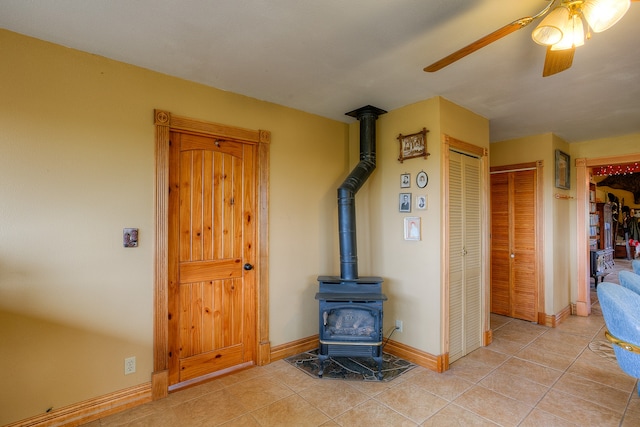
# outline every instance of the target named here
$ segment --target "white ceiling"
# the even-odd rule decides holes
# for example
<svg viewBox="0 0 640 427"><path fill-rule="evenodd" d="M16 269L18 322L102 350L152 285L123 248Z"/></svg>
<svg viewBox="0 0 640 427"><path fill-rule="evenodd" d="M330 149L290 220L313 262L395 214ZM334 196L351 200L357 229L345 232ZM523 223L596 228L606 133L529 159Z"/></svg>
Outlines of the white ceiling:
<svg viewBox="0 0 640 427"><path fill-rule="evenodd" d="M425 66L516 19L535 14L549 3L544 0L143 0L0 0L0 27L34 37L211 86L346 122L354 121L343 113L368 104L388 110L440 95L491 120L491 142L550 132L572 142L640 132L640 3L633 3L626 16L610 30L594 35L583 47L577 48L572 69L546 78L541 77L545 48L534 43L530 36L537 22L433 74L422 72Z"/></svg>

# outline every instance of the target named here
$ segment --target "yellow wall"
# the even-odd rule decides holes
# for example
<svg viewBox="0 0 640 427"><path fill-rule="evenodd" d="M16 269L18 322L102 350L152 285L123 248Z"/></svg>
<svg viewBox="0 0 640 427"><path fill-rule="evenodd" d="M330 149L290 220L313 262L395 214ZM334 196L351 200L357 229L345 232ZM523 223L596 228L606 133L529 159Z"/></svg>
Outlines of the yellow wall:
<svg viewBox="0 0 640 427"><path fill-rule="evenodd" d="M491 144L491 166L497 166L542 160L544 164L543 202L544 222L544 249L545 311L547 315L556 314L570 303L575 303L577 298L577 258L575 246L576 235L587 230L576 230L576 181L575 160L580 158L589 159L640 153L640 134L635 134L569 144L553 134L544 134ZM570 175L571 187L568 191L555 188L555 152L556 148L572 156ZM555 193L572 197L572 199L555 199Z"/></svg>
<svg viewBox="0 0 640 427"><path fill-rule="evenodd" d="M56 408L149 381L152 369L153 231L154 139L153 108L159 108L184 116L253 129L266 129L272 132L270 175L270 340L274 346L317 334L317 274L339 274L336 190L358 160L358 123L350 125L175 78L0 30L2 100L0 107L0 363L9 369L0 370L0 425L41 413L51 407ZM441 98L434 98L391 111L378 119L378 168L357 195L359 273L382 276L389 301L385 306L385 335L397 319L404 320L404 333L395 333L393 339L434 355L441 355L441 317L442 134L489 148L489 121ZM638 152L640 135L570 145L549 134L491 145L491 165L544 160L545 277L548 313L555 313L571 301L565 276L575 277L575 253L566 259L568 241L575 241L575 202L552 198L557 191L575 196L575 172L572 168L572 191L554 189L554 149L570 152L572 159ZM414 243L402 240L404 214L397 212L401 173L411 173L413 195L427 194L429 209L408 214L422 217L422 240ZM427 147L431 157L398 162L398 134L415 133L425 127L429 130ZM140 247L131 249L122 248L122 228L140 227ZM137 356L137 374L123 375L124 357ZM426 189L415 187L415 175L423 169L430 177Z"/></svg>
<svg viewBox="0 0 640 427"><path fill-rule="evenodd" d="M441 133L448 135L454 138L480 147L489 148L488 142L490 137L489 126L489 121L485 118L473 113L454 103L443 98L440 98L441 112Z"/></svg>
<svg viewBox="0 0 640 427"><path fill-rule="evenodd" d="M570 145L557 136L552 135L551 158L547 157L549 161L545 160L545 175L544 186L545 190L544 197L545 210L548 214L548 205L551 205L551 216L545 218L544 226L545 230L544 239L545 245L545 295L552 295L551 311L544 311L548 314L557 314L562 310L567 308L570 303L575 302L571 293L572 286L575 281L571 274L571 260L570 253L574 242L567 238L566 232L570 229L575 216L571 216L572 209L575 205L575 199L557 199L554 195L571 196L571 190L559 189L555 187L555 154L558 149L566 154L570 154ZM575 175L575 169L570 169L570 178ZM550 254L546 252L549 247L553 248ZM571 184L573 190L575 194L575 184ZM549 308L549 302L545 301L545 305ZM575 159L569 163L574 164ZM550 284L547 280L551 280Z"/></svg>
<svg viewBox="0 0 640 427"><path fill-rule="evenodd" d="M159 108L184 116L253 129L266 129L272 131L270 222L270 329L272 346L317 334L316 274L334 270L338 260L335 190L348 171L348 125L309 114L197 84L0 30L2 98L0 105L0 310L0 419L0 425L151 380L152 356L154 139L153 108ZM139 248L122 248L122 228L137 227L141 230ZM137 357L137 373L124 376L124 357Z"/></svg>
<svg viewBox="0 0 640 427"><path fill-rule="evenodd" d="M72 325L0 310L0 361L3 367L0 378L3 388L0 392L0 425L43 412L49 408L56 408L121 389L126 385L136 385L149 381L149 356L150 348L147 342L127 338L122 334L116 335ZM136 373L123 377L124 359L135 355L137 364Z"/></svg>
<svg viewBox="0 0 640 427"><path fill-rule="evenodd" d="M640 157L640 133L632 134L586 141L570 144L570 153L573 159L587 159L592 160L616 156L620 156L631 155L635 158ZM578 255L574 244L572 245L570 253L571 259L572 293L572 297L575 302L576 299L578 286L577 279L577 259ZM574 203L570 212L571 223L569 241L575 241L577 233L583 233L587 230L577 230L576 225L577 211ZM574 168L572 171L572 189L575 189L576 182ZM571 190L574 196L575 190ZM572 166L575 166L572 160Z"/></svg>
<svg viewBox="0 0 640 427"><path fill-rule="evenodd" d="M359 274L381 276L384 280L383 288L389 299L385 304L385 336L394 328L396 319L403 321L403 333L395 332L392 339L434 355L443 354L441 343L441 292L442 184L441 177L442 135L446 133L455 138L484 147L489 145L488 121L444 99L437 97L391 111L378 119L377 134L377 168L357 196ZM422 158L409 159L401 163L397 160L399 149L398 135L418 132L427 127L427 151L431 154L426 160ZM422 241L405 241L403 237L403 219L407 216L419 216L422 223ZM400 192L411 192L413 205L411 213L399 213L399 196ZM351 157L357 159L358 125L354 123L351 128ZM429 180L427 187L422 190L415 185L416 175L423 170L428 174ZM427 195L428 210L415 210L415 199L416 195ZM400 176L405 173L411 174L411 188L400 188Z"/></svg>
<svg viewBox="0 0 640 427"><path fill-rule="evenodd" d="M581 158L590 159L624 155L635 153L640 153L640 134L629 134L620 136L580 142L570 144L572 158L577 159Z"/></svg>
<svg viewBox="0 0 640 427"><path fill-rule="evenodd" d="M571 201L564 199L555 199L555 194L569 195L569 190L563 190L555 187L555 150L557 149L569 154L569 144L552 134L545 134L500 142L491 144L491 166L500 166L539 161L543 161L543 177L542 192L543 198L541 210L543 217L543 255L544 269L541 273L544 284L545 306L538 308L548 315L556 314L570 305L571 277L569 263L570 242L566 237L565 232L569 229Z"/></svg>
<svg viewBox="0 0 640 427"><path fill-rule="evenodd" d="M384 290L389 299L385 304L385 335L394 328L396 319L403 321L403 333L394 332L393 339L434 354L440 354L439 328L426 325L440 325L440 309L439 305L440 287L439 223L440 217L440 143L439 139L440 115L438 99L435 98L398 109L380 117L378 127L378 168L370 180L370 204L368 212L372 234L371 241L371 256L372 274L384 277ZM398 161L399 147L398 135L418 132L427 127L427 151L432 154L426 159L420 158L405 160L403 164ZM410 214L399 212L399 196L401 192L410 192L414 197L419 194L427 194L428 210L417 212L414 205ZM404 224L402 219L407 216L418 216L422 218L422 241L405 241L403 235ZM426 188L418 189L415 183L416 174L423 170L429 175L429 182ZM400 174L411 173L411 188L400 188Z"/></svg>
<svg viewBox="0 0 640 427"><path fill-rule="evenodd" d="M266 129L272 132L270 174L270 343L275 346L317 334L317 274L339 274L336 189L359 160L359 123L350 125L171 77L1 30L0 45L3 61L0 77L5 83L0 111L0 196L3 220L0 227L0 361L13 369L0 372L0 425L149 381L152 370L153 302L154 135L153 108L163 109L179 115L253 129ZM405 322L405 332L394 334L394 339L435 355L442 354L440 330L441 148L442 133L488 147L488 121L439 97L384 114L378 121L378 168L357 195L360 275L382 275L390 301L386 308L386 333L398 318ZM400 173L412 174L412 193L428 195L428 210L409 214L422 217L422 242L403 241L403 215L398 212ZM399 164L397 135L417 132L427 126L429 159L411 159ZM140 228L139 248L122 248L122 228ZM414 179L421 169L429 173L429 186L418 191ZM137 357L137 373L124 376L124 357Z"/></svg>

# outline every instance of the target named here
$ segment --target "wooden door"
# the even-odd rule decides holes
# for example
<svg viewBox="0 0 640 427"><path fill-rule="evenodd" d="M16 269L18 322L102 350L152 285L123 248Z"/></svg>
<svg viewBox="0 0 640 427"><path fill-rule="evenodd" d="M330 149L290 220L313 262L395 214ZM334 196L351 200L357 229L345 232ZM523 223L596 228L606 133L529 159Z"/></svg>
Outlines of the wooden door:
<svg viewBox="0 0 640 427"><path fill-rule="evenodd" d="M171 385L255 360L255 272L252 268L255 261L255 236L254 213L256 209L255 182L255 145L178 132L170 132L169 185L168 275L169 339L169 384Z"/></svg>
<svg viewBox="0 0 640 427"><path fill-rule="evenodd" d="M537 170L532 168L524 170L510 171L492 173L491 181L491 311L494 313L531 321L538 321L538 276L536 248L537 244L537 209L536 205L537 193Z"/></svg>
<svg viewBox="0 0 640 427"><path fill-rule="evenodd" d="M490 179L491 205L491 281L491 312L511 317L511 272L510 263L511 245L511 220L512 214L509 194L510 188L510 176L507 172L506 173L492 174Z"/></svg>
<svg viewBox="0 0 640 427"><path fill-rule="evenodd" d="M483 334L482 327L483 312L482 307L482 269L481 258L482 236L480 159L450 150L449 161L449 324L449 361L453 362L481 346Z"/></svg>

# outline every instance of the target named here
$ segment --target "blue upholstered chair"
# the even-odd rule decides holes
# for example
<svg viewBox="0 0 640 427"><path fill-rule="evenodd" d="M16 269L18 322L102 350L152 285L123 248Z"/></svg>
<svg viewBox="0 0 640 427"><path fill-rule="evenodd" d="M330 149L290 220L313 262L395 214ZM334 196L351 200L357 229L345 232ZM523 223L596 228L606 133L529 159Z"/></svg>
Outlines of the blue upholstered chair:
<svg viewBox="0 0 640 427"><path fill-rule="evenodd" d="M640 295L640 275L637 274L630 271L620 271L619 276L619 281L622 286L626 288L631 290Z"/></svg>
<svg viewBox="0 0 640 427"><path fill-rule="evenodd" d="M606 326L608 330L606 334L607 339L612 342L618 364L625 373L635 378L640 378L640 309L640 295L624 287L611 283L605 282L598 285L597 290L598 299L600 303ZM640 396L640 386L638 392Z"/></svg>
<svg viewBox="0 0 640 427"><path fill-rule="evenodd" d="M634 273L640 275L640 260L632 260L632 264L631 262L632 268Z"/></svg>

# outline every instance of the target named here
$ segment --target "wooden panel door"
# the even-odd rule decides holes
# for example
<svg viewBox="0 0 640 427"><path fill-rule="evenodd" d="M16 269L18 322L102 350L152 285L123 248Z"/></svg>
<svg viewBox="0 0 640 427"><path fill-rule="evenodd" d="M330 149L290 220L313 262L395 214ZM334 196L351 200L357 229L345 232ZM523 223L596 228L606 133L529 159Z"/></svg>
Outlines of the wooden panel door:
<svg viewBox="0 0 640 427"><path fill-rule="evenodd" d="M482 345L482 281L481 250L482 244L480 159L451 151L449 157L449 278L449 361L454 362Z"/></svg>
<svg viewBox="0 0 640 427"><path fill-rule="evenodd" d="M219 370L255 360L255 274L252 268L255 256L254 245L255 238L254 213L256 208L254 163L255 145L178 132L171 132L169 179L169 274L169 381L170 385L212 373Z"/></svg>
<svg viewBox="0 0 640 427"><path fill-rule="evenodd" d="M510 288L511 280L510 258L511 250L511 234L510 230L511 206L509 202L510 177L509 173L491 174L490 192L491 196L491 280L491 312L502 315L511 316L511 292Z"/></svg>
<svg viewBox="0 0 640 427"><path fill-rule="evenodd" d="M536 248L537 242L537 208L536 204L537 194L537 173L536 168L516 171L495 173L491 174L491 206L492 210L491 243L491 312L530 321L538 321L538 277Z"/></svg>
<svg viewBox="0 0 640 427"><path fill-rule="evenodd" d="M513 172L513 208L512 241L513 255L510 259L512 264L512 280L511 293L512 317L532 321L538 321L538 279L536 245L537 240L536 213L536 170Z"/></svg>

